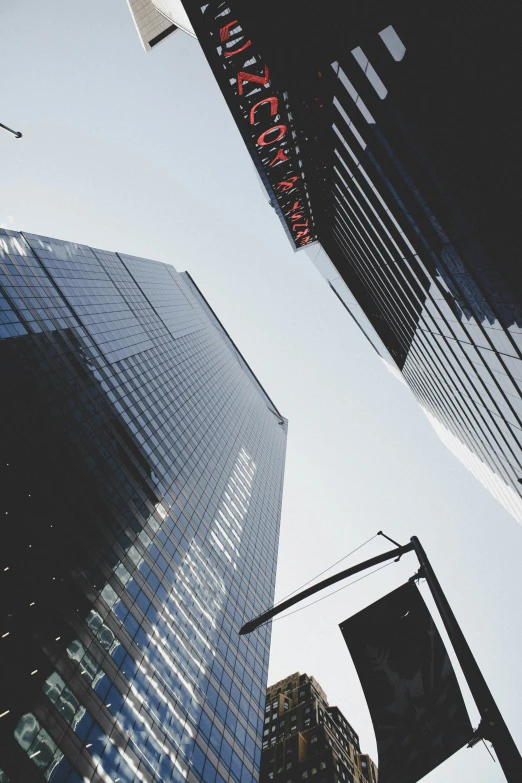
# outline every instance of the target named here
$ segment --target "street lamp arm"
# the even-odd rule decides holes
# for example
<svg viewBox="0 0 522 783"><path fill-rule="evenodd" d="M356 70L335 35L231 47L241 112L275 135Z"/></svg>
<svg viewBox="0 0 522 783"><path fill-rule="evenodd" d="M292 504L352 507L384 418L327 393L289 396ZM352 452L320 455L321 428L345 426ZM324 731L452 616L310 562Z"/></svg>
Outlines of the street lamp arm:
<svg viewBox="0 0 522 783"><path fill-rule="evenodd" d="M269 620L297 603L322 590L342 580L381 563L391 559L400 557L404 554L413 550L413 544L411 543L401 546L377 556L327 578L316 584L302 591L290 598L275 606L253 619L244 624L238 634L243 635L250 633Z"/></svg>
<svg viewBox="0 0 522 783"><path fill-rule="evenodd" d="M0 124L0 128L1 128L12 134L17 138L21 138L22 137L22 133L18 131L16 131L1 123Z"/></svg>

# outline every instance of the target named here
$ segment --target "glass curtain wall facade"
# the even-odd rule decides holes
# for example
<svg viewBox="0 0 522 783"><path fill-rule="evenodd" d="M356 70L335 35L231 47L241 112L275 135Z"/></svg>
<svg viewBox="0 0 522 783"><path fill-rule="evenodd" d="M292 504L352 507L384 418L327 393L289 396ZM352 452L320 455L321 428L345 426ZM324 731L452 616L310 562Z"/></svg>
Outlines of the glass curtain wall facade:
<svg viewBox="0 0 522 783"><path fill-rule="evenodd" d="M273 204L291 238L299 225L308 249L326 253L341 280L328 273L331 287L354 315L353 299L375 333L371 341L392 371L401 372L440 437L522 523L522 295L517 204L521 201L522 161L519 151L522 115L514 97L522 76L514 12L479 1L471 9L443 0L428 10L412 0L371 0L364 4L288 0L283 6L271 0L259 5L215 0L202 6L193 0L183 0L196 33ZM286 212L276 209L283 196L296 208ZM264 164L268 141L274 144Z"/></svg>
<svg viewBox="0 0 522 783"><path fill-rule="evenodd" d="M392 25L367 40L364 49L357 47L332 63L328 77L332 106L331 128L321 136L332 152L329 172L323 172L332 185L320 242L386 347L441 439L521 523L522 519L520 484L522 473L522 310L517 290L507 280L501 263L451 200L426 156L421 157L409 128L393 107L393 86L408 50ZM410 155L416 154L414 177L409 170Z"/></svg>
<svg viewBox="0 0 522 783"><path fill-rule="evenodd" d="M160 263L39 236L0 230L0 333L2 444L2 499L0 621L0 779L3 783L181 781L253 783L258 777L270 635L268 627L251 637L238 637L241 624L273 601L287 425L189 276Z"/></svg>

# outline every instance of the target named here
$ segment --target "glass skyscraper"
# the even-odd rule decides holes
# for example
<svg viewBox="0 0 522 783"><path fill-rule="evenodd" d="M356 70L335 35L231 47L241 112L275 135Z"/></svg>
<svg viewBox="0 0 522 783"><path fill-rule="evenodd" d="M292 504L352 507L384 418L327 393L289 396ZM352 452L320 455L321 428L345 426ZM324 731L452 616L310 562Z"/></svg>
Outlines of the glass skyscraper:
<svg viewBox="0 0 522 783"><path fill-rule="evenodd" d="M324 70L322 96L329 109L315 143L328 150L328 164L322 169L323 208L318 235L321 245L307 251L388 365L406 381L441 440L520 523L522 520L522 296L511 256L517 243L508 239L514 228L507 202L503 217L497 214L508 193L496 194L497 208L480 217L498 184L494 177L469 191L471 159L459 124L455 130L444 121L443 107L458 99L449 92L440 98L441 83L466 82L459 28L432 30L422 51L418 29L397 15L397 29L390 25L367 36L362 45L342 53ZM435 67L434 50L444 53L449 62L435 77L432 100L426 107L414 89L419 75ZM415 110L422 106L430 120L424 128ZM308 117L308 127L319 127L318 117ZM482 156L476 149L476 179ZM498 160L500 177L503 156L495 149ZM465 46L479 46L471 35ZM437 115L437 126L431 126L431 115Z"/></svg>
<svg viewBox="0 0 522 783"><path fill-rule="evenodd" d="M258 778L270 634L266 627L251 636L237 636L243 622L273 602L287 425L189 275L160 263L24 233L0 230L0 396L2 423L2 528L0 532L0 781L13 783L94 781L101 783L189 781L250 783Z"/></svg>
<svg viewBox="0 0 522 783"><path fill-rule="evenodd" d="M195 33L246 144L269 199L296 251L305 248L392 372L408 384L440 438L515 517L522 523L522 291L519 254L519 205L522 177L520 147L521 113L514 98L521 76L514 11L478 2L470 12L444 0L431 15L419 2L371 0L356 6L331 0L294 0L253 3L182 0Z"/></svg>

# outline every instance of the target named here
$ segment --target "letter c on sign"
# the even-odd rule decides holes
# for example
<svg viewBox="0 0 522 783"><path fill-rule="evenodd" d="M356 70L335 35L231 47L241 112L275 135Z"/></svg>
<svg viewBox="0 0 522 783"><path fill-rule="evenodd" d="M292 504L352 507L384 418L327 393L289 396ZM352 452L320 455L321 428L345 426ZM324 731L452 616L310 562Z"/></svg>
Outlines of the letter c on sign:
<svg viewBox="0 0 522 783"><path fill-rule="evenodd" d="M261 134L256 142L261 146L270 146L281 140L285 135L287 131L287 126L283 125L277 125L268 129ZM274 138L267 141L265 137L274 131L278 131L278 135Z"/></svg>
<svg viewBox="0 0 522 783"><path fill-rule="evenodd" d="M253 106L250 112L250 124L253 125L255 121L255 112L258 107L266 103L270 103L270 112L271 116L277 115L278 101L277 97L269 97L263 99L257 103Z"/></svg>

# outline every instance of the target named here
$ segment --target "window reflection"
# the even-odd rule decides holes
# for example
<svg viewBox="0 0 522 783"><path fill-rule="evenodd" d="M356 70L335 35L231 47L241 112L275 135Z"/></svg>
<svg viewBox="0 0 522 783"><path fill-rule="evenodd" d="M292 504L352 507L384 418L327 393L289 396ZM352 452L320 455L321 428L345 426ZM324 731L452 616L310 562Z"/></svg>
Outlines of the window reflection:
<svg viewBox="0 0 522 783"><path fill-rule="evenodd" d="M38 388L43 410L33 417L54 434L64 422L64 444L54 436L46 442L57 443L55 461L46 458L31 425L12 442L30 442L54 499L66 498L63 509L41 503L36 520L54 539L38 542L38 568L26 573L30 598L50 611L45 626L58 671L47 671L39 696L49 713L49 724L35 725L41 712L27 713L17 736L36 754L30 763L45 765L45 774L78 781L63 753L71 752L71 730L95 764L102 780L133 780L160 774L163 779L185 780L189 769L208 780L218 773L205 754L212 747L232 780L253 783L259 761L258 725L266 678L270 633L266 628L247 641L236 636L246 614L256 614L273 596L285 431L285 424L189 279L154 263L33 236L22 238L0 236L12 256L17 242L24 253L16 262L22 280L32 275L46 291L46 324L38 319L20 282L20 294L34 331L46 330L40 343L27 342L22 381L16 388ZM59 278L75 298L77 317L68 309L55 284ZM79 464L76 478L66 460L72 445ZM55 601L48 600L46 582L61 585ZM105 730L94 720L100 710ZM9 409L16 411L14 388ZM123 737L122 748L109 739ZM31 724L37 735L28 738ZM67 609L58 617L56 606ZM72 626L63 617L76 618Z"/></svg>
<svg viewBox="0 0 522 783"><path fill-rule="evenodd" d="M406 48L399 37L394 28L391 25L379 32L379 35L392 56L394 60L398 62L402 60L406 52Z"/></svg>

